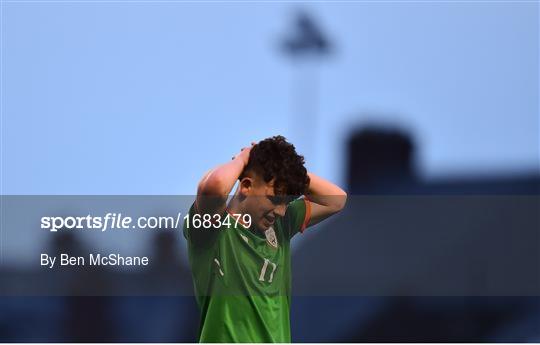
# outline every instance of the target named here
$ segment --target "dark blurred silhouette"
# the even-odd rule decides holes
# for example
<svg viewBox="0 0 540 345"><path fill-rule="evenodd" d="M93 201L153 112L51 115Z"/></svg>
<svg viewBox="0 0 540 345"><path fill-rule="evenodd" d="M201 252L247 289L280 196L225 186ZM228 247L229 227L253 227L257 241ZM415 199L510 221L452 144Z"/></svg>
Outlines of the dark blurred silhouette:
<svg viewBox="0 0 540 345"><path fill-rule="evenodd" d="M433 182L420 181L415 171L415 143L408 133L399 129L377 126L368 126L352 132L348 142L347 176L349 199L347 207L340 215L306 231L299 241L299 248L293 256L293 298L291 323L294 341L305 342L433 342L532 341L540 338L540 307L540 274L540 256L537 209L540 179L536 172L508 177L473 177ZM508 292L509 297L496 296L498 291Z"/></svg>
<svg viewBox="0 0 540 345"><path fill-rule="evenodd" d="M360 130L349 138L348 146L348 158L347 185L350 194L375 194L399 191L401 187L409 187L415 183L414 158L415 147L410 137L398 130L385 128L368 128Z"/></svg>

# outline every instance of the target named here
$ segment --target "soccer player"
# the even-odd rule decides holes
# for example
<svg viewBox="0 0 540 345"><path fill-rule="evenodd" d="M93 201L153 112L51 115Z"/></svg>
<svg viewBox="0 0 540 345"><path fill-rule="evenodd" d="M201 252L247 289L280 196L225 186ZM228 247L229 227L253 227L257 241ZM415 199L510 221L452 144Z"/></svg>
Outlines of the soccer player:
<svg viewBox="0 0 540 345"><path fill-rule="evenodd" d="M197 302L201 310L199 342L290 342L290 294L291 286L290 241L294 235L338 212L344 207L347 195L341 188L307 171L304 165L304 158L296 153L295 148L281 136L275 136L243 149L230 162L216 167L205 174L198 185L197 197L184 224L184 235L188 242L189 257ZM239 185L227 205L228 197L237 180Z"/></svg>

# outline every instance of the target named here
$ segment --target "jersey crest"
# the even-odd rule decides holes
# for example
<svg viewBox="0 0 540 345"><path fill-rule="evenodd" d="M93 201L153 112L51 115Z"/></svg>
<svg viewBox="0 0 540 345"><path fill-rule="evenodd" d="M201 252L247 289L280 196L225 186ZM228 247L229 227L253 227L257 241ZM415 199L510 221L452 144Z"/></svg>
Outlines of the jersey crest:
<svg viewBox="0 0 540 345"><path fill-rule="evenodd" d="M265 231L265 234L267 242L268 243L273 247L276 248L278 247L278 243L276 235L274 230L273 227L271 227Z"/></svg>

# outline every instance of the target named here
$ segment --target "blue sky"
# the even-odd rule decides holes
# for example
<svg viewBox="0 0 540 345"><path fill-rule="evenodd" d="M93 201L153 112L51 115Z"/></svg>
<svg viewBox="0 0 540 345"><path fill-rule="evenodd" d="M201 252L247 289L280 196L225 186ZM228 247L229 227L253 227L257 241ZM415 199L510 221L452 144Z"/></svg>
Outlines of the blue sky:
<svg viewBox="0 0 540 345"><path fill-rule="evenodd" d="M193 194L199 177L210 167L227 160L248 142L283 133L305 154L309 169L340 183L344 175L344 143L350 128L372 122L396 125L412 131L418 144L418 166L425 179L458 174L495 174L539 170L539 39L538 2L304 2L249 3L229 2L36 2L4 1L2 5L2 194ZM299 8L309 12L335 45L335 54L322 60L300 63L292 61L279 50L280 42L292 28L294 15ZM315 100L308 106L299 105L300 92ZM312 122L303 126L300 111L309 111Z"/></svg>

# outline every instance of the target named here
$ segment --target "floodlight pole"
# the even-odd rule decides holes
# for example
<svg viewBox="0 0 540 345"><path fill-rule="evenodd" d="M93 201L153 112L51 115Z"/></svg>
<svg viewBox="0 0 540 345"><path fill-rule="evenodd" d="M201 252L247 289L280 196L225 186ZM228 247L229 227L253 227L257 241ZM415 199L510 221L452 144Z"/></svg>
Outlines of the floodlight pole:
<svg viewBox="0 0 540 345"><path fill-rule="evenodd" d="M292 131L295 139L299 140L299 145L311 168L316 167L318 162L317 155L318 117L318 103L320 90L319 75L317 68L321 58L330 55L330 43L324 36L315 21L306 12L299 12L295 19L295 26L284 41L283 48L284 53L293 60L299 73L293 84L293 118Z"/></svg>

